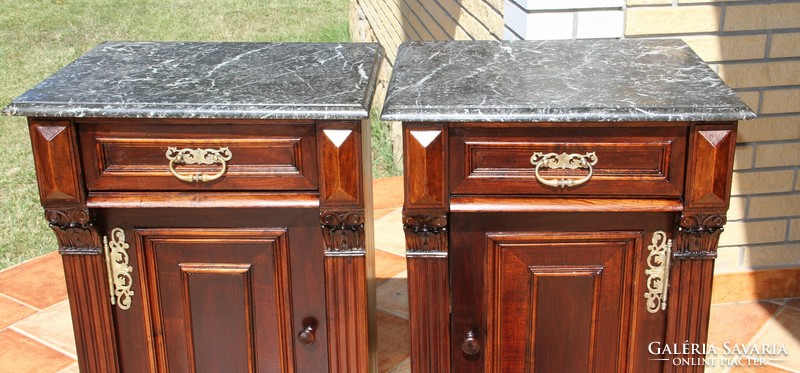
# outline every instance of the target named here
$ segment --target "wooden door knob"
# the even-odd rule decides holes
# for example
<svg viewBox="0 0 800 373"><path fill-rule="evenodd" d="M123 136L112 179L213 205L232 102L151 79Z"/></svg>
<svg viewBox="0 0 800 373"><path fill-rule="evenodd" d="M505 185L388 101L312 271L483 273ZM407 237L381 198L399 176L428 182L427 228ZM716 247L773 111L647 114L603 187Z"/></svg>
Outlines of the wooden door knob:
<svg viewBox="0 0 800 373"><path fill-rule="evenodd" d="M316 334L315 324L309 324L298 334L298 340L304 345L310 345L315 343L316 339L315 332Z"/></svg>
<svg viewBox="0 0 800 373"><path fill-rule="evenodd" d="M479 353L481 348L478 340L475 333L472 331L468 331L464 340L462 344L462 349L464 353L471 356Z"/></svg>

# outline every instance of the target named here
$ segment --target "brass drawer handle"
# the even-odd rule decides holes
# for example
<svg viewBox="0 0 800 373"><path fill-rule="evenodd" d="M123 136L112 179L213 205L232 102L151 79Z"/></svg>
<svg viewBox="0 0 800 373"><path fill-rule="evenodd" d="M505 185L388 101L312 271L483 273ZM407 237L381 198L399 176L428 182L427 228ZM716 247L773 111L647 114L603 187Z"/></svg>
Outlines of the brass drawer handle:
<svg viewBox="0 0 800 373"><path fill-rule="evenodd" d="M224 147L217 149L192 149L188 148L178 149L175 147L169 147L166 153L166 157L170 162L169 167L172 174L180 180L188 182L207 182L215 180L223 176L227 170L227 166L226 161L231 160L232 154L228 148ZM189 164L187 165L198 164L208 165L215 164L221 164L222 168L219 172L210 175L199 173L188 175L182 174L175 170L175 164Z"/></svg>
<svg viewBox="0 0 800 373"><path fill-rule="evenodd" d="M535 165L535 177L541 183L548 186L559 188L574 187L582 184L590 180L593 174L593 170L592 166L596 164L598 159L594 152L588 152L582 156L581 154L553 153L544 154L541 152L535 152L530 159L531 164ZM584 177L580 179L568 179L564 178L558 179L547 179L541 176L539 172L541 167L553 169L569 169L588 168L588 174Z"/></svg>

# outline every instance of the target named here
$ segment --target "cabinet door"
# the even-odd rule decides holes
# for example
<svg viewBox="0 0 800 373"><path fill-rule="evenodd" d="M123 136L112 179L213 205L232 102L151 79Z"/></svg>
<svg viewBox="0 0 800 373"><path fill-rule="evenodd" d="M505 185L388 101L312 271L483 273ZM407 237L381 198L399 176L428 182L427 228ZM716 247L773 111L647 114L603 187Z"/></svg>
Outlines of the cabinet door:
<svg viewBox="0 0 800 373"><path fill-rule="evenodd" d="M452 285L454 289L453 326L453 371L517 372L603 372L656 371L660 362L648 359L646 348L648 340L663 340L664 326L663 315L655 315L645 311L643 279L648 241L659 222L668 222L668 217L660 215L635 217L622 214L558 214L554 215L520 214L452 214Z"/></svg>
<svg viewBox="0 0 800 373"><path fill-rule="evenodd" d="M131 257L134 291L130 309L115 309L122 371L193 372L284 372L303 371L307 368L328 369L318 364L325 360L324 325L324 296L316 293L318 314L294 312L292 306L295 293L308 297L307 289L324 285L323 281L297 275L322 264L322 244L310 248L307 244L316 241L302 226L304 214L296 212L261 212L288 220L267 224L250 211L237 212L191 211L176 211L145 220L146 213L108 212L110 224L121 223L126 235ZM311 327L317 340L310 347L294 341L307 325ZM241 214L252 219L249 226L243 224ZM298 359L298 355L308 357L313 359Z"/></svg>

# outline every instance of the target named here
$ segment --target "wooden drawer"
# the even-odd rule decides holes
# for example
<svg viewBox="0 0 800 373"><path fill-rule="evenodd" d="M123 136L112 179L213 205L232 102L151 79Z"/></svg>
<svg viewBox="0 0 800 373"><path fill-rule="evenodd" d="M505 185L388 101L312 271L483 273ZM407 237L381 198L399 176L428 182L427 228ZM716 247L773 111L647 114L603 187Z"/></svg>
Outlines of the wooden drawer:
<svg viewBox="0 0 800 373"><path fill-rule="evenodd" d="M557 128L549 127L499 128L450 127L450 193L457 195L479 194L484 195L584 195L676 197L682 195L686 148L687 126L679 124L667 127L640 127L614 128L593 126ZM576 169L560 168L545 163L540 166L538 179L534 162L546 158L552 159L563 153L576 155L574 164L580 163L581 156L591 163L591 178L589 165L585 164ZM551 186L546 183L557 184L559 179L582 184L565 187ZM536 152L543 154L534 158ZM559 164L565 164L565 158Z"/></svg>
<svg viewBox="0 0 800 373"><path fill-rule="evenodd" d="M249 122L217 123L210 121L199 124L181 121L167 123L140 120L120 121L79 122L79 140L86 183L89 190L312 190L318 189L316 157L315 128L314 123L255 123ZM186 149L228 149L220 153L220 158L226 158L224 166L220 161L209 164L198 163L191 155L175 160L172 166L177 176L171 171L171 161L167 155L170 146L179 151ZM220 176L215 181L181 181L178 176L190 178L195 175Z"/></svg>

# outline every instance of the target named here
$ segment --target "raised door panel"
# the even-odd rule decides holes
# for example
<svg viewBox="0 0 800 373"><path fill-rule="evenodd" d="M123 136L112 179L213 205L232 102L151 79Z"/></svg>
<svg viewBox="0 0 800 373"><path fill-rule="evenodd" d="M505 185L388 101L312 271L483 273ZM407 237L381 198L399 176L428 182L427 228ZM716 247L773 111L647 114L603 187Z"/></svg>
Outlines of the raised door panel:
<svg viewBox="0 0 800 373"><path fill-rule="evenodd" d="M289 295L288 290L288 261L285 231L232 229L217 230L175 229L142 229L135 231L137 245L144 256L153 324L156 340L156 354L159 365L172 372L218 372L222 371L243 372L292 372Z"/></svg>
<svg viewBox="0 0 800 373"><path fill-rule="evenodd" d="M488 234L489 319L495 321L490 325L487 340L488 371L519 372L563 372L622 371L627 350L628 318L630 299L630 278L636 249L640 244L641 234L634 232L588 232L584 233L538 233Z"/></svg>
<svg viewBox="0 0 800 373"><path fill-rule="evenodd" d="M328 349L325 304L322 245L317 209L101 209L96 212L109 233L114 227L123 227L131 271L131 300L129 309L113 306L120 367L124 372L283 372L328 371ZM309 325L314 342L304 344L299 336Z"/></svg>
<svg viewBox="0 0 800 373"><path fill-rule="evenodd" d="M451 213L450 248L450 268L453 299L451 329L453 372L627 372L660 371L663 362L648 353L647 345L653 341L663 341L666 324L664 311L648 312L646 295L648 246L655 232L670 226L674 216L667 213ZM475 336L473 342L467 341L470 333Z"/></svg>

